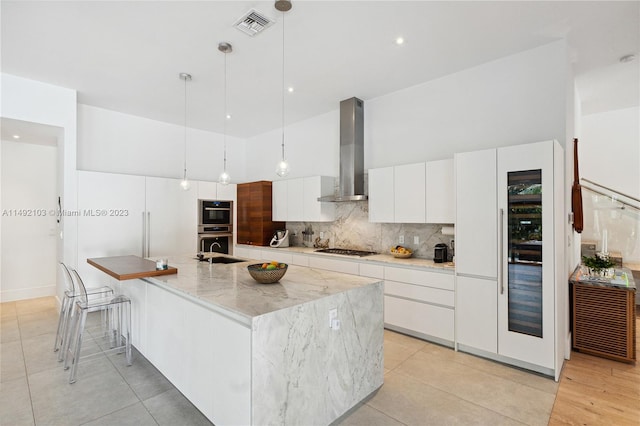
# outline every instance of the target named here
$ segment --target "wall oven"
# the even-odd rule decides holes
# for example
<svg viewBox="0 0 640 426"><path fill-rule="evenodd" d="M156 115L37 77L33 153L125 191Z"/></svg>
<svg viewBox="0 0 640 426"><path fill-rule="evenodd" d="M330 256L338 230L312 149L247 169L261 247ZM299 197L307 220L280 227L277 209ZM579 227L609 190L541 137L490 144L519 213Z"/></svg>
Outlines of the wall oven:
<svg viewBox="0 0 640 426"><path fill-rule="evenodd" d="M231 201L206 200L198 199L198 252L211 252L225 254L233 254L233 207Z"/></svg>
<svg viewBox="0 0 640 426"><path fill-rule="evenodd" d="M232 205L232 201L226 201L208 200L198 199L198 213L199 225L232 225L232 214L233 210Z"/></svg>

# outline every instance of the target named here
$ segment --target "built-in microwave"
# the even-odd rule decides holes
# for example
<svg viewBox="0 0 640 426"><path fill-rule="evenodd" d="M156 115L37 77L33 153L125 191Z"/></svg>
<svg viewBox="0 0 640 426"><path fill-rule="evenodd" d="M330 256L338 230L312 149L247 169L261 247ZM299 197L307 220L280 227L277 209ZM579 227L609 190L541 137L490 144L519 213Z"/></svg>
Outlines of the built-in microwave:
<svg viewBox="0 0 640 426"><path fill-rule="evenodd" d="M201 198L198 202L198 212L199 226L216 225L231 225L233 222L233 214L232 201L202 200Z"/></svg>

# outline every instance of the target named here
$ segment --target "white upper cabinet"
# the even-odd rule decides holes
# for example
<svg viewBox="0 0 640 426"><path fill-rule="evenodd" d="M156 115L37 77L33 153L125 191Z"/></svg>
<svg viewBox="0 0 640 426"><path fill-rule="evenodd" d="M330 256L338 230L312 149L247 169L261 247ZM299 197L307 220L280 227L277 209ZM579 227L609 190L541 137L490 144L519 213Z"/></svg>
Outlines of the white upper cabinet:
<svg viewBox="0 0 640 426"><path fill-rule="evenodd" d="M455 195L454 172L454 163L453 159L447 159L443 160L426 162L426 223L436 223L451 224L455 223Z"/></svg>
<svg viewBox="0 0 640 426"><path fill-rule="evenodd" d="M197 233L197 194L193 187L188 191L184 191L180 186L180 180L164 178L146 177L146 208L149 234L148 238L149 256L164 256L196 252L197 248L195 237Z"/></svg>
<svg viewBox="0 0 640 426"><path fill-rule="evenodd" d="M199 199L212 200L217 200L217 182L198 181L196 182L197 186L197 196ZM194 190L193 186L191 190Z"/></svg>
<svg viewBox="0 0 640 426"><path fill-rule="evenodd" d="M237 201L237 184L230 184L224 185L217 183L217 200L230 201Z"/></svg>
<svg viewBox="0 0 640 426"><path fill-rule="evenodd" d="M496 149L485 150L456 154L455 159L456 181L456 232L455 245L456 271L460 274L467 274L487 278L497 279L497 203L496 194L497 188Z"/></svg>
<svg viewBox="0 0 640 426"><path fill-rule="evenodd" d="M395 209L394 222L399 223L426 223L426 167L425 163L417 163L394 167L394 197Z"/></svg>
<svg viewBox="0 0 640 426"><path fill-rule="evenodd" d="M328 202L319 202L318 198L324 196L334 194L335 178L324 176L313 176L311 177L299 178L275 181L272 184L272 215L274 221L288 221L329 222L335 220L335 204Z"/></svg>
<svg viewBox="0 0 640 426"><path fill-rule="evenodd" d="M304 194L304 182L302 178L288 180L287 193L287 221L304 221L305 217L303 209L304 204L303 200Z"/></svg>
<svg viewBox="0 0 640 426"><path fill-rule="evenodd" d="M213 200L236 201L236 184L223 185L216 182L200 181L196 181L197 187L197 198L209 200ZM194 190L193 186L191 190L192 191Z"/></svg>
<svg viewBox="0 0 640 426"><path fill-rule="evenodd" d="M369 197L369 221L379 223L391 223L395 222L394 195L394 167L387 167L383 168L369 169L368 173Z"/></svg>
<svg viewBox="0 0 640 426"><path fill-rule="evenodd" d="M334 193L335 180L333 177L321 176L304 177L303 190L303 202L304 220L312 222L329 222L335 220L335 203L329 202L319 202L318 197L333 195Z"/></svg>
<svg viewBox="0 0 640 426"><path fill-rule="evenodd" d="M453 159L442 160L373 169L369 169L369 221L387 223L455 223L455 193Z"/></svg>
<svg viewBox="0 0 640 426"><path fill-rule="evenodd" d="M288 197L288 180L280 180L278 181L272 181L272 221L287 221Z"/></svg>

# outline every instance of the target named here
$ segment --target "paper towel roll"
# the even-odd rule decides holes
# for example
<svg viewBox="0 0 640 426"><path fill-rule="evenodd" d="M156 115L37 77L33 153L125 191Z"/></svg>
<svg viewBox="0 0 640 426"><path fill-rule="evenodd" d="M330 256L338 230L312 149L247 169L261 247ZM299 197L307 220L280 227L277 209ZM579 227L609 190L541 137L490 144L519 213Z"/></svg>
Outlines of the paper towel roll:
<svg viewBox="0 0 640 426"><path fill-rule="evenodd" d="M454 235L454 227L452 226L443 226L441 232L444 235Z"/></svg>

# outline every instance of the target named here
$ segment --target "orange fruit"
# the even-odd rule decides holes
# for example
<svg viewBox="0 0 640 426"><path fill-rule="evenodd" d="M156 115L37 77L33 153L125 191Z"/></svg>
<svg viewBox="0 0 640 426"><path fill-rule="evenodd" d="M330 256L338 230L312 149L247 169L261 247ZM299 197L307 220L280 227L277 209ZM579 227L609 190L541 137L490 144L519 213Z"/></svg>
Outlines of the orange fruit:
<svg viewBox="0 0 640 426"><path fill-rule="evenodd" d="M262 269L266 269L268 265L267 263L263 263L261 266Z"/></svg>

